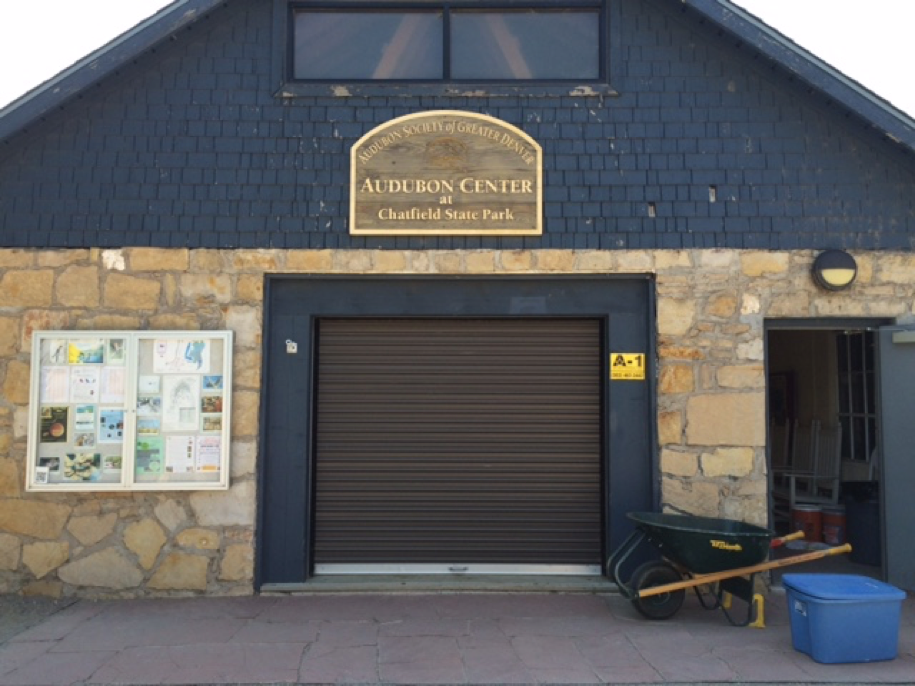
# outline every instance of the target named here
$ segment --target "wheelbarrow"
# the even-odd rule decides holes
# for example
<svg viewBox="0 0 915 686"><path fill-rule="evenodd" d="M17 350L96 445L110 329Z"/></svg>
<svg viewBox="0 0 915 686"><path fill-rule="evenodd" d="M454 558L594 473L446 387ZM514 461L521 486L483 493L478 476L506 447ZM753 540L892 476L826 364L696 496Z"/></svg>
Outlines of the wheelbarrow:
<svg viewBox="0 0 915 686"><path fill-rule="evenodd" d="M684 602L687 588L693 588L704 609L720 608L733 626L746 626L755 620L762 626L762 596L754 593L756 575L764 571L820 559L827 556L850 552L852 547L848 544L809 552L777 560L767 561L770 549L804 536L803 531L780 538L771 530L735 520L656 513L628 513L627 517L636 523L635 530L609 557L607 569L622 593L642 615L650 619L666 619L675 615ZM645 540L661 553L663 559L644 563L634 570L627 585L620 577L622 565ZM736 619L729 610L732 596L747 602L746 619Z"/></svg>

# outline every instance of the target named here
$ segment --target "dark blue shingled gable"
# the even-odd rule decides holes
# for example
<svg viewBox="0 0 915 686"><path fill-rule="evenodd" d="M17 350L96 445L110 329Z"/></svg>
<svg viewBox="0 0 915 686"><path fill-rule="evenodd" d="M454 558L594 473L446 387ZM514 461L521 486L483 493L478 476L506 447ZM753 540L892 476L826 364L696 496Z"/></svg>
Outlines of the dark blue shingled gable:
<svg viewBox="0 0 915 686"><path fill-rule="evenodd" d="M390 96L276 98L271 73L274 29L271 0L254 0L219 8L169 42L1 145L0 150L0 245L7 247L377 248L418 249L503 248L742 248L787 249L840 247L908 250L915 246L915 155L889 142L858 116L812 92L789 74L677 4L650 0L622 0L612 84L619 97L451 97L410 94L409 87L392 87ZM351 238L348 234L349 148L363 133L393 117L427 109L455 109L482 112L519 126L544 146L544 236L536 238Z"/></svg>

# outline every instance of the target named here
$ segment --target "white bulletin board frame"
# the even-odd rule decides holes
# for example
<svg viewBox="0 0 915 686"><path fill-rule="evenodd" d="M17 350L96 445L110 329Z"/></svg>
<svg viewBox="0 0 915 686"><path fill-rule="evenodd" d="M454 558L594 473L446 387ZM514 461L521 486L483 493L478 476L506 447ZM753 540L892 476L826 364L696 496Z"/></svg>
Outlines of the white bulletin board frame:
<svg viewBox="0 0 915 686"><path fill-rule="evenodd" d="M26 480L26 492L213 490L226 490L229 486L233 333L229 331L39 331L33 333Z"/></svg>

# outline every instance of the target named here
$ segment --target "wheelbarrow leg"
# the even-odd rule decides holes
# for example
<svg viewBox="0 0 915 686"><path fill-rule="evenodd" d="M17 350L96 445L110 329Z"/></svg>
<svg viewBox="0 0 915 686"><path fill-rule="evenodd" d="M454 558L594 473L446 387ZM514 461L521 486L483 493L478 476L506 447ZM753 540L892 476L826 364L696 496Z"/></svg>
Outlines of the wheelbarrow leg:
<svg viewBox="0 0 915 686"><path fill-rule="evenodd" d="M633 590L623 582L620 576L622 566L632 554L641 542L645 539L646 535L643 531L637 529L632 532L618 548L611 553L607 563L607 570L611 575L624 597L631 600L634 597Z"/></svg>

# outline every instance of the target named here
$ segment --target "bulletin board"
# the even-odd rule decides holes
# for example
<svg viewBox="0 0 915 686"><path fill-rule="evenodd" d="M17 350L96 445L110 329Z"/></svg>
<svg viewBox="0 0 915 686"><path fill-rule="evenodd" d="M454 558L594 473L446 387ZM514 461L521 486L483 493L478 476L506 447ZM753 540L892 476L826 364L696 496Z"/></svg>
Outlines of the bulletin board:
<svg viewBox="0 0 915 686"><path fill-rule="evenodd" d="M27 491L140 490L199 490L228 488L231 400L232 331L102 332L44 331L33 333L27 480Z"/></svg>

